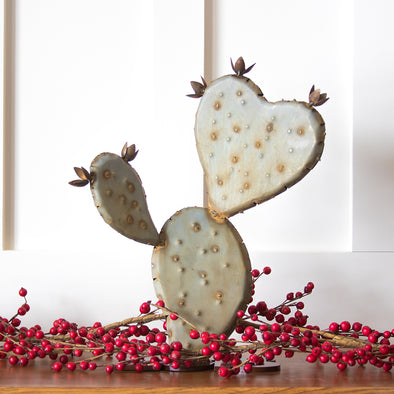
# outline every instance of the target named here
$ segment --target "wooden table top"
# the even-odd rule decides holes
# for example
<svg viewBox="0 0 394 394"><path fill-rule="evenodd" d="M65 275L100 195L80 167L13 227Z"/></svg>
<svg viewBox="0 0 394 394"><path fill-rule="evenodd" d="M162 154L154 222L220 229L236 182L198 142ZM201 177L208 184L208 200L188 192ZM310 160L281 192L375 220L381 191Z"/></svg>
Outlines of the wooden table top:
<svg viewBox="0 0 394 394"><path fill-rule="evenodd" d="M272 393L277 392L294 394L303 392L336 393L394 393L394 386L392 372L385 372L375 367L370 366L362 367L357 366L349 368L343 372L338 371L335 365L309 364L304 361L304 355L297 355L292 359L279 358L281 368L280 372L271 372L246 374L242 373L229 379L220 378L213 370L196 372L148 372L138 373L129 371L115 372L111 375L107 375L104 370L88 371L75 370L74 373L64 369L60 372L51 371L49 360L35 360L27 367L11 367L6 360L0 360L0 392L11 393L36 393L40 392L61 393L101 393L105 392L122 393L151 393L156 392L163 394L175 392L180 393L213 393L219 391L223 393L236 393L257 392Z"/></svg>

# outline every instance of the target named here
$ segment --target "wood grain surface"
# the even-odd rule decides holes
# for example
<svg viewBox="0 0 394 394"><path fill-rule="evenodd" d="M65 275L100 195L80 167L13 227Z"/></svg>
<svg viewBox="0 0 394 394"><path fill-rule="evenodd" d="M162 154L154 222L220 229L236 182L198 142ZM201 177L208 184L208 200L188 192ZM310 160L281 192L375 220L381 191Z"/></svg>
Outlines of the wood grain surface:
<svg viewBox="0 0 394 394"><path fill-rule="evenodd" d="M308 392L329 393L394 393L394 386L392 372L384 372L380 369L370 366L349 368L343 372L338 371L334 365L309 364L305 362L303 355L298 355L292 359L280 359L281 367L281 372L255 373L247 375L242 373L229 379L224 379L218 376L214 371L188 372L115 372L111 375L107 375L103 370L87 371L76 370L72 372L65 370L57 373L51 370L51 363L45 360L36 360L27 367L11 367L6 360L0 361L0 393L39 393L44 392L60 394L79 393L102 393L106 392L115 393L156 393L165 394L174 392L187 394L196 393L244 393L248 392L281 393L295 394Z"/></svg>

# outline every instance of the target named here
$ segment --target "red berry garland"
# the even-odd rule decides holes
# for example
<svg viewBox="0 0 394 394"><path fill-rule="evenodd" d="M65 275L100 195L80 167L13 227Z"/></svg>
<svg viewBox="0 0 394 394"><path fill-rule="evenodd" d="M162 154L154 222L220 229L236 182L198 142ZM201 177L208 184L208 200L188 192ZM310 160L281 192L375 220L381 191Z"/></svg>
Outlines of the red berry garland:
<svg viewBox="0 0 394 394"><path fill-rule="evenodd" d="M247 312L238 311L235 332L241 335L241 341L229 338L224 334L200 332L190 323L180 315L166 308L163 301L159 300L156 304L145 302L141 304L139 316L105 326L98 322L89 327L80 327L64 319L57 319L46 334L38 324L30 328L22 327L20 317L24 316L30 309L26 299L27 291L24 287L19 290L19 295L24 298L24 303L17 309L17 313L9 319L0 317L0 359L8 360L9 364L24 367L28 366L30 360L48 357L53 360L52 369L57 372L64 370L73 371L78 368L82 370L94 370L101 367L108 374L128 368L140 372L147 370L157 371L171 367L172 370L192 367L195 361L203 357L221 363L217 373L221 376L227 378L240 372L250 373L254 366L262 365L266 361L271 361L281 355L289 359L297 352L306 353L305 360L310 363L335 363L338 369L342 371L351 366L369 364L390 372L394 362L394 345L389 341L394 335L394 330L381 332L375 330L358 322L332 322L326 330L306 324L308 317L302 312L305 303L299 300L312 293L315 285L309 281L302 292L289 292L281 304L270 309L264 301L249 305ZM167 317L174 320L180 318L191 327L190 338L201 342L205 346L199 351L185 351L180 341L169 344L164 322L164 332L157 328L151 328L147 325L154 321L164 321ZM262 275L267 275L272 272L268 266L261 271L254 269L251 274L255 281ZM242 361L242 354L249 356Z"/></svg>

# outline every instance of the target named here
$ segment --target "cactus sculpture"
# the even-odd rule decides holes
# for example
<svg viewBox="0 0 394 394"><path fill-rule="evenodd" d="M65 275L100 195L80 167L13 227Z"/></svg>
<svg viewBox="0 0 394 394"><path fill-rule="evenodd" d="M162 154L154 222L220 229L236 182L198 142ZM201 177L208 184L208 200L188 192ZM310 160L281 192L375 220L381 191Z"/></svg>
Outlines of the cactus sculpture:
<svg viewBox="0 0 394 394"><path fill-rule="evenodd" d="M191 83L194 93L188 96L196 98L202 97L196 116L195 133L197 148L207 184L209 208L198 207L186 208L175 213L164 225L159 235L148 212L145 195L139 176L129 163L137 154L134 145L124 147L120 156L109 153L100 154L93 160L89 172L82 167L74 169L80 178L69 183L75 186L90 185L94 201L104 220L124 236L154 246L152 261L152 274L154 286L158 298L163 300L169 309L180 314L198 330L230 334L234 330L236 311L245 309L252 296L252 281L250 261L247 250L239 234L227 218L274 197L299 181L315 166L323 151L325 132L324 121L314 107L322 104L329 99L312 86L308 102L286 101L271 103L265 99L260 89L248 78L244 76L254 65L246 69L243 59L239 58L235 64L231 63L235 74L219 78L207 85L205 81ZM166 323L170 341L181 341L186 348L195 349L202 344L189 338L190 327L183 319L173 320L169 318Z"/></svg>

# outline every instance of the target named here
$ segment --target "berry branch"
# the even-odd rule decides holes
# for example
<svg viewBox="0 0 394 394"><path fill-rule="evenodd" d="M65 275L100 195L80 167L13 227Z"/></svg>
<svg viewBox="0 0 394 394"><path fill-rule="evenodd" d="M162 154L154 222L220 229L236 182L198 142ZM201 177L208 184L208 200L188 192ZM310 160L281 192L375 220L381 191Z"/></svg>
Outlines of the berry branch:
<svg viewBox="0 0 394 394"><path fill-rule="evenodd" d="M331 323L328 330L322 330L317 326L307 325L308 316L303 314L304 302L300 300L311 294L315 286L309 281L302 291L287 294L283 302L270 309L264 300L249 305L246 312L238 310L235 331L241 336L240 340L229 338L224 334L201 332L180 314L167 308L161 299L154 303L150 301L141 304L138 316L129 318L103 326L99 321L88 327L81 327L64 319L56 319L48 332L44 333L39 324L29 328L21 327L20 317L24 316L30 309L26 299L27 291L22 287L18 294L25 299L23 304L11 319L0 318L0 359L8 360L9 364L25 367L29 365L30 360L49 357L53 361L52 370L59 372L64 368L73 371L78 367L83 370L93 370L100 368L110 374L117 370L131 369L140 372L147 370L177 370L205 365L215 362L219 364L218 374L226 378L237 374L242 370L247 373L268 361L272 361L282 355L290 359L295 353L303 353L307 362L334 363L340 371L352 366L369 364L390 371L394 363L394 346L390 342L390 338L394 336L394 330L379 332L357 322L352 325L347 321ZM169 342L166 326L166 318L174 320L181 319L190 327L190 338L201 343L203 347L199 350L185 349L180 342ZM271 273L271 268L265 267L261 274L257 269L251 272L254 280ZM163 329L148 327L153 322L163 323Z"/></svg>

